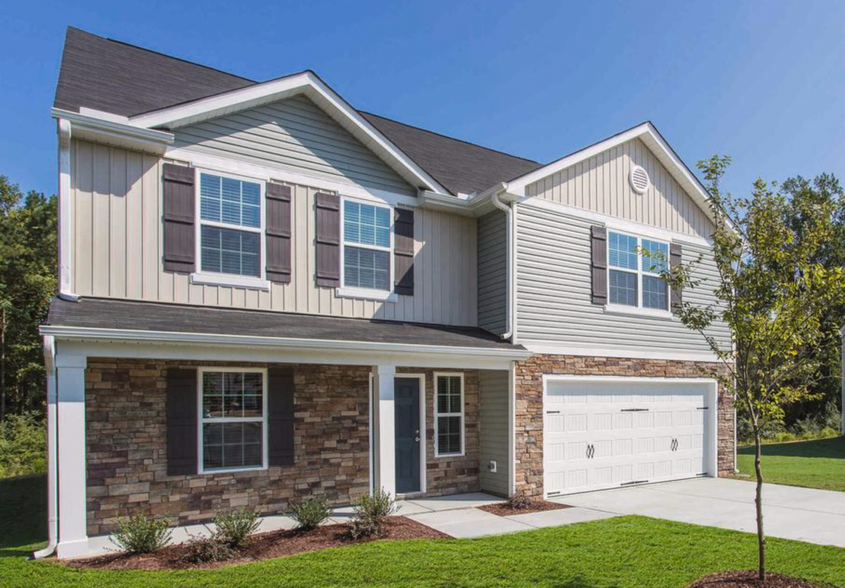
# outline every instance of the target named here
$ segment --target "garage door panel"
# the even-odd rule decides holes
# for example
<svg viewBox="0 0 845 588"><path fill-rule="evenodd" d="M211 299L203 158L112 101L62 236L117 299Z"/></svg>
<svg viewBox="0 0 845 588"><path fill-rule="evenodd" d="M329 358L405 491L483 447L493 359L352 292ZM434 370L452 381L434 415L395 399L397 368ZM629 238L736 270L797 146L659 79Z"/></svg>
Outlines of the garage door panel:
<svg viewBox="0 0 845 588"><path fill-rule="evenodd" d="M588 383L582 382L549 382L546 391L545 451L546 459L545 485L548 493L557 494L615 487L621 484L667 480L698 475L706 470L704 459L707 443L708 410L703 410L709 384L676 383L668 379L660 382L635 383L617 382Z"/></svg>

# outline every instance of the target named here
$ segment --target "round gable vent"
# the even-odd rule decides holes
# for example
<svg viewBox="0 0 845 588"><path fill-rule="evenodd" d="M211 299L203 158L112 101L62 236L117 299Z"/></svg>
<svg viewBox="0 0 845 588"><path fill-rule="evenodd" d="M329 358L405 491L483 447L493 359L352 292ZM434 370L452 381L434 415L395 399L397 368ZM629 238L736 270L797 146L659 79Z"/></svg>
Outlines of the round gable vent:
<svg viewBox="0 0 845 588"><path fill-rule="evenodd" d="M631 186L636 193L641 194L645 193L649 186L649 177L647 172L642 166L634 165L631 170L629 179Z"/></svg>

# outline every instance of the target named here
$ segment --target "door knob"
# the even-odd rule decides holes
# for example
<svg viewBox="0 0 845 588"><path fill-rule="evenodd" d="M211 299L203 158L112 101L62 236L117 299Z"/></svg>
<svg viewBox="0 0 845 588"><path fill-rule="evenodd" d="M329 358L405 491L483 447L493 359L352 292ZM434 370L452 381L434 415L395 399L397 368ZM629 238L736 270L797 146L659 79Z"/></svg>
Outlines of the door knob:
<svg viewBox="0 0 845 588"><path fill-rule="evenodd" d="M415 442L419 442L420 441L420 437L415 437Z"/></svg>

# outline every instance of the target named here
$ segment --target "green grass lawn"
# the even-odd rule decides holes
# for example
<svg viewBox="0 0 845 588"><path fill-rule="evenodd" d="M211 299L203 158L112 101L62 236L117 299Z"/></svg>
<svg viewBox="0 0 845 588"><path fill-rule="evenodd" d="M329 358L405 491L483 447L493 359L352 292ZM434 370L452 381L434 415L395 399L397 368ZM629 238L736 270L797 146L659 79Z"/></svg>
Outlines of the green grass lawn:
<svg viewBox="0 0 845 588"><path fill-rule="evenodd" d="M423 587L473 587L522 586L560 588L682 587L700 576L720 570L755 567L755 536L639 517L624 517L570 526L474 540L428 540L371 543L208 571L151 572L129 571L85 571L67 568L52 562L35 562L24 559L35 541L43 537L43 480L0 481L0 587L94 587L117 588L246 587L389 586L400 588ZM771 570L845 587L845 549L771 539L768 547Z"/></svg>
<svg viewBox="0 0 845 588"><path fill-rule="evenodd" d="M845 491L845 437L778 444L764 445L762 461L763 474L765 482L840 491ZM738 448L738 467L742 474L754 476L754 446Z"/></svg>

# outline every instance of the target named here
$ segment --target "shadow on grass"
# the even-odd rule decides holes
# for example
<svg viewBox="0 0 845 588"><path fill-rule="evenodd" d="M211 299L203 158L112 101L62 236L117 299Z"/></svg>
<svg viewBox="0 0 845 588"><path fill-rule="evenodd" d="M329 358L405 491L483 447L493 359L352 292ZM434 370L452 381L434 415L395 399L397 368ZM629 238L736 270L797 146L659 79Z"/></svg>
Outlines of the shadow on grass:
<svg viewBox="0 0 845 588"><path fill-rule="evenodd" d="M845 437L839 437L828 439L763 445L763 456L801 457L812 458L841 459L845 460ZM754 455L754 446L738 447L738 455Z"/></svg>
<svg viewBox="0 0 845 588"><path fill-rule="evenodd" d="M0 557L13 557L30 554L30 552L15 548L45 541L47 533L46 508L47 490L46 475L0 479L0 530Z"/></svg>

